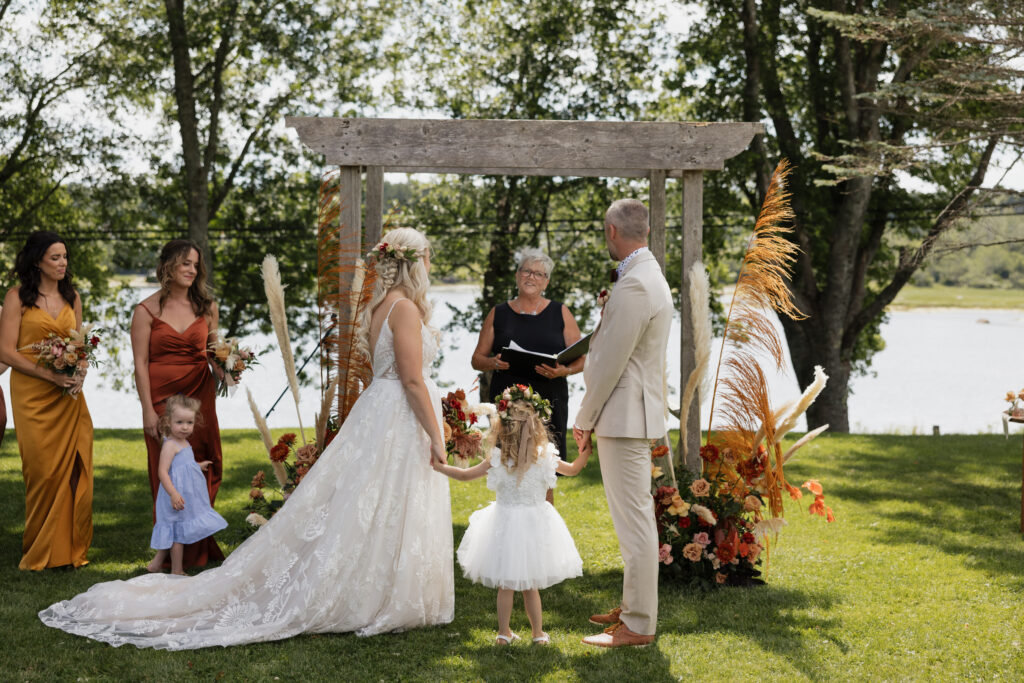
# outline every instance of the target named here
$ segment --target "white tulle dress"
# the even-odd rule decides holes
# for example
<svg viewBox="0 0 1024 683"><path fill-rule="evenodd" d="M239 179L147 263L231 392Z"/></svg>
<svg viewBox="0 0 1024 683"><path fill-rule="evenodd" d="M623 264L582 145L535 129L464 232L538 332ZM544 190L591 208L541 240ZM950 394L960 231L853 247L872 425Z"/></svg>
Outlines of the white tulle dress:
<svg viewBox="0 0 1024 683"><path fill-rule="evenodd" d="M496 500L486 507L473 513L457 552L458 561L466 577L487 587L515 590L543 589L567 579L582 576L582 562L566 524L556 510L545 498L547 490L556 486L556 470L559 460L556 448L549 444L519 480L517 473L508 471L500 461L500 450L493 448L486 486L496 492Z"/></svg>
<svg viewBox="0 0 1024 683"><path fill-rule="evenodd" d="M191 577L156 574L98 584L72 599L54 604L38 614L44 624L117 646L125 644L173 650L190 649L283 639L300 633L352 632L365 636L452 621L454 612L453 543L448 480L429 465L429 438L416 419L396 373L392 332L384 323L374 354L374 380L358 399L341 430L280 511L268 523L236 549L222 565ZM423 328L423 372L440 426L440 396L426 372L438 349L432 333Z"/></svg>

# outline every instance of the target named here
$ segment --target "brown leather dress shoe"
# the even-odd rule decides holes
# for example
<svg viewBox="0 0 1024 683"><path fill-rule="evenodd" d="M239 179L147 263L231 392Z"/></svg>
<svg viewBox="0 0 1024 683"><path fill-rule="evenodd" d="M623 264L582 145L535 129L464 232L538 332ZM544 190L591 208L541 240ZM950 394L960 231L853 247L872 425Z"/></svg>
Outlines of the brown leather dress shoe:
<svg viewBox="0 0 1024 683"><path fill-rule="evenodd" d="M621 622L620 621L621 607L617 607L604 614L597 614L590 616L589 621L593 624L601 626L607 626Z"/></svg>
<svg viewBox="0 0 1024 683"><path fill-rule="evenodd" d="M610 648L630 646L635 647L644 647L655 641L655 635L643 635L633 632L621 621L605 629L603 633L583 638L583 643L600 647Z"/></svg>

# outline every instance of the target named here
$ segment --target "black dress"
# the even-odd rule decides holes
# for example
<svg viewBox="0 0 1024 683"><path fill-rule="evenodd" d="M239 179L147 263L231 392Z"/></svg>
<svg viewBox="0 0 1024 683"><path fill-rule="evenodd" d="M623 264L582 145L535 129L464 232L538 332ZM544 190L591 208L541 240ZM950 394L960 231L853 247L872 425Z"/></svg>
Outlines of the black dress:
<svg viewBox="0 0 1024 683"><path fill-rule="evenodd" d="M494 310L494 338L491 354L497 354L513 340L524 349L545 353L557 353L566 348L562 310L562 302L551 301L544 309L535 315L516 313L507 302L497 305ZM497 396L506 388L518 383L530 386L551 403L552 413L549 429L553 443L559 450L560 457L564 460L566 456L566 429L568 417L568 383L565 377L548 379L531 370L528 374L521 375L512 371L495 370L491 379L490 390L491 398Z"/></svg>

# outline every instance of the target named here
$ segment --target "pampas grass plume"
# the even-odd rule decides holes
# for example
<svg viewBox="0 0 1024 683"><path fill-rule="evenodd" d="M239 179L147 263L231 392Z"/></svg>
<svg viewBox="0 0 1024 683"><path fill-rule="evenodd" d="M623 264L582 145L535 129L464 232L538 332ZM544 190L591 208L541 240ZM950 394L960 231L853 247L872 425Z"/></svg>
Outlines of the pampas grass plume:
<svg viewBox="0 0 1024 683"><path fill-rule="evenodd" d="M285 307L284 288L281 282L278 261L272 254L266 254L261 270L272 324L275 331L282 356L289 384L296 408L303 445L307 443L302 422L301 413L299 409L299 389L293 351L291 345Z"/></svg>

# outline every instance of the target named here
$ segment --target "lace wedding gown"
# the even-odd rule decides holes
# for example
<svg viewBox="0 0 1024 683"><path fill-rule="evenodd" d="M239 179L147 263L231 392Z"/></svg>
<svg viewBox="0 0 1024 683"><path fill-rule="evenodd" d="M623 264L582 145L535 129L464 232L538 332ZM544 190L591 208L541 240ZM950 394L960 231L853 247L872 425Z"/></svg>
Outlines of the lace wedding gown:
<svg viewBox="0 0 1024 683"><path fill-rule="evenodd" d="M454 609L453 544L448 480L429 465L429 438L416 420L396 374L392 333L385 320L374 353L374 380L358 399L341 430L280 511L232 553L222 565L191 577L156 574L98 584L73 599L56 603L38 614L46 625L118 646L126 644L172 650L231 645L287 638L301 633L354 632L363 636L452 621ZM424 374L437 419L441 422L439 394L426 372L438 349L432 333L422 328Z"/></svg>

